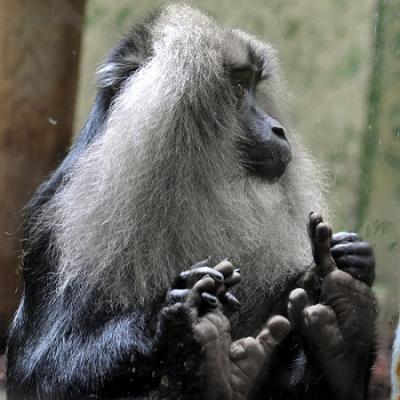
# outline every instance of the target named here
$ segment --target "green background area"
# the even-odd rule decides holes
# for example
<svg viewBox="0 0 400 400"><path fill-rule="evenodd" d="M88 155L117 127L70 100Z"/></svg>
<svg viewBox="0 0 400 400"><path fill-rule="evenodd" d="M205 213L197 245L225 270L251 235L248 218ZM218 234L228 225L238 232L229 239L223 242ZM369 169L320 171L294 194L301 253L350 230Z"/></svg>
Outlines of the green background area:
<svg viewBox="0 0 400 400"><path fill-rule="evenodd" d="M378 277L377 290L382 302L384 323L391 323L398 306L398 291L400 240L400 103L399 99L400 87L400 10L399 1L386 1L387 7L385 14L376 6L384 2L369 0L355 2L340 0L321 1L307 0L277 0L261 1L204 0L186 2L216 17L220 23L248 31L273 44L278 50L290 91L293 95L290 106L294 123L305 143L326 173L330 187L329 198L335 230L351 230L360 228L362 235L375 246L378 263ZM164 4L158 1L122 0L115 2L104 0L88 0L75 127L79 131L89 111L95 91L95 73L106 53L132 24L139 21L157 5Z"/></svg>

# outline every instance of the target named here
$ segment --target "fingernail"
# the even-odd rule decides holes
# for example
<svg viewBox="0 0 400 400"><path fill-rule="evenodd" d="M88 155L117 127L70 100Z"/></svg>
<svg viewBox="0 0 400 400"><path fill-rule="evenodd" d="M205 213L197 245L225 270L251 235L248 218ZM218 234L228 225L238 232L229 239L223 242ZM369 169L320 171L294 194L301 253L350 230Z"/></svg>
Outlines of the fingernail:
<svg viewBox="0 0 400 400"><path fill-rule="evenodd" d="M224 276L222 274L218 273L219 274L215 274L214 279L220 282L222 282L224 280Z"/></svg>
<svg viewBox="0 0 400 400"><path fill-rule="evenodd" d="M212 305L217 305L217 299L213 296L205 292L205 293L202 294L203 299L207 302Z"/></svg>
<svg viewBox="0 0 400 400"><path fill-rule="evenodd" d="M233 271L240 274L241 271L240 268L238 268Z"/></svg>

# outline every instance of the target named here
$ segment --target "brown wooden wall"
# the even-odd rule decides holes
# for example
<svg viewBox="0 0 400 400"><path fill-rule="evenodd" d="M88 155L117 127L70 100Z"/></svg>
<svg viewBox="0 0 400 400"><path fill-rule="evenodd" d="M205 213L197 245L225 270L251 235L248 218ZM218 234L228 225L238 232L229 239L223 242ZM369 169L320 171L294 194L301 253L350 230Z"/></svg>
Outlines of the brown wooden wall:
<svg viewBox="0 0 400 400"><path fill-rule="evenodd" d="M4 336L7 323L12 315L18 302L20 289L17 258L20 252L20 244L18 227L20 223L20 211L32 194L33 190L55 166L63 150L68 146L72 132L73 115L76 91L84 8L84 0L0 0L0 197L0 342Z"/></svg>

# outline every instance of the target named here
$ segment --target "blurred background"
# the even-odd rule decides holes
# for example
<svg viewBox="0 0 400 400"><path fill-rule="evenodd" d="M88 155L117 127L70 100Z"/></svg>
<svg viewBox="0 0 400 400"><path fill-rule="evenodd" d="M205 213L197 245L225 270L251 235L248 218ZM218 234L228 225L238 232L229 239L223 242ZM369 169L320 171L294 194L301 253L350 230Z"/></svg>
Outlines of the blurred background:
<svg viewBox="0 0 400 400"><path fill-rule="evenodd" d="M244 29L271 43L278 49L288 84L293 97L290 105L294 122L306 145L325 170L330 184L329 196L334 230L356 230L374 246L378 262L376 289L380 302L380 318L378 326L380 342L379 358L375 375L382 392L386 392L390 348L399 308L400 200L400 0L365 0L358 2L343 0L314 1L310 0L200 0L186 2L212 15L223 24ZM0 190L1 196L0 219L0 342L3 350L7 325L17 305L21 287L18 269L20 212L33 190L56 165L69 145L71 139L81 128L90 109L95 91L95 73L106 53L127 30L161 2L152 0L40 0L0 0Z"/></svg>

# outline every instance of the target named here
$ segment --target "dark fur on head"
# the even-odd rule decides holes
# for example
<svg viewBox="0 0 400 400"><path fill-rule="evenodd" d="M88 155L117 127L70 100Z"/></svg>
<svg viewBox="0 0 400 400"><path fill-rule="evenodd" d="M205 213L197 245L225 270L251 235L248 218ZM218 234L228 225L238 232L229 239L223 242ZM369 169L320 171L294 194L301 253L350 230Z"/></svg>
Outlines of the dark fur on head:
<svg viewBox="0 0 400 400"><path fill-rule="evenodd" d="M311 260L306 227L309 210L324 209L320 191L321 185L310 159L289 126L285 105L285 91L281 81L278 61L272 47L241 31L220 28L213 20L185 6L168 6L147 25L128 36L110 56L99 72L99 90L111 103L97 136L82 148L72 166L66 169L62 185L36 216L30 234L34 236L44 230L52 231L50 253L58 262L58 290L60 294L74 281L84 282L87 290L98 289L109 303L123 305L148 302L154 294L166 289L177 272L210 255L217 259L228 257L241 268L245 284L267 295L284 285L288 275L302 271ZM258 102L276 119L286 127L293 152L293 159L281 179L273 185L248 175L243 169L236 143L243 135L228 73L229 65L256 62L262 65L264 80L257 89Z"/></svg>

